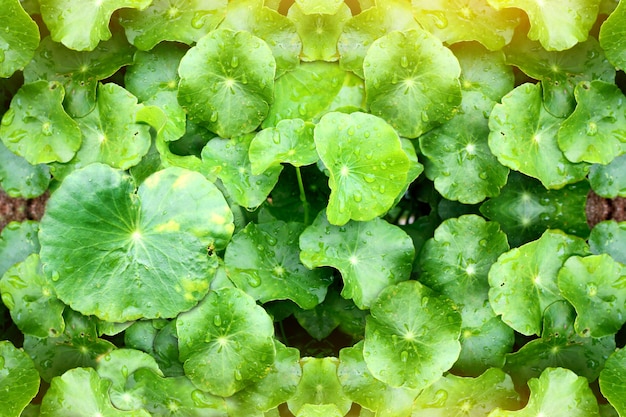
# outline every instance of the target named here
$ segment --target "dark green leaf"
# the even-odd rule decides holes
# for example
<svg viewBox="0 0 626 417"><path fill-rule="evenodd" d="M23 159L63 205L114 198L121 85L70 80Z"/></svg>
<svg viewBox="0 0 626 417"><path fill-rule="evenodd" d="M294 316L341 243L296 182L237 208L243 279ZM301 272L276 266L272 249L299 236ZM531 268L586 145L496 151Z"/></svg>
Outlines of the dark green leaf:
<svg viewBox="0 0 626 417"><path fill-rule="evenodd" d="M613 353L608 359L600 375L600 388L602 393L615 408L620 415L626 414L626 402L623 393L626 389L626 380L624 372L626 368L626 349L620 349Z"/></svg>
<svg viewBox="0 0 626 417"><path fill-rule="evenodd" d="M50 170L48 166L44 164L32 165L22 157L16 155L12 152L0 141L0 186L10 197L17 198L34 198L40 196L47 190L50 180Z"/></svg>
<svg viewBox="0 0 626 417"><path fill-rule="evenodd" d="M597 224L593 228L589 237L589 243L592 254L608 253L614 260L626 265L626 222L606 221Z"/></svg>

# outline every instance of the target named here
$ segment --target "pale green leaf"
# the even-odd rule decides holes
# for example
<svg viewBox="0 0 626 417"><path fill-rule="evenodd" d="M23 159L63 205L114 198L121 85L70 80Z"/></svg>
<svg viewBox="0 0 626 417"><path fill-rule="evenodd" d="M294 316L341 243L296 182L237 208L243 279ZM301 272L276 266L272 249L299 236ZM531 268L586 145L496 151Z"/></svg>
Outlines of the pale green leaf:
<svg viewBox="0 0 626 417"><path fill-rule="evenodd" d="M17 417L21 416L24 409L31 401L36 396L39 389L40 379L31 359L24 351L15 347L11 341L4 340L0 342L0 391L2 394L0 397L0 406L4 417Z"/></svg>
<svg viewBox="0 0 626 417"><path fill-rule="evenodd" d="M0 6L0 26L7 29L0 34L0 78L7 78L25 66L33 56L40 40L39 29L36 22L32 20L21 4L20 0L4 0Z"/></svg>

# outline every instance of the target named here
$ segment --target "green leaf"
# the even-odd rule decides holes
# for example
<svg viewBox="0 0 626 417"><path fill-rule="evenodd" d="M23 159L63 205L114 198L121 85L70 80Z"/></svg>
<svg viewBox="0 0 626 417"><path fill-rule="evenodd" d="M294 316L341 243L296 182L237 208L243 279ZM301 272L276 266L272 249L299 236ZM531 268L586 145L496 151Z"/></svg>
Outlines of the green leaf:
<svg viewBox="0 0 626 417"><path fill-rule="evenodd" d="M490 133L488 142L492 152L503 165L532 177L539 179L546 188L558 189L568 184L582 180L587 174L588 166L582 163L574 164L567 160L557 144L557 132L563 120L552 115L545 109L541 97L541 84L534 84L526 83L517 87L503 98L501 104L496 104L490 115L489 122Z"/></svg>
<svg viewBox="0 0 626 417"><path fill-rule="evenodd" d="M596 399L589 386L587 379L567 369L561 368L548 368L542 372L541 377L531 379L528 384L530 388L530 398L527 405L519 411L507 411L499 408L490 413L488 417L520 417L553 416L565 415L575 417L599 417L598 404Z"/></svg>
<svg viewBox="0 0 626 417"><path fill-rule="evenodd" d="M589 174L589 181L593 190L599 195L606 198L626 197L626 170L623 169L626 163L626 153L614 158L608 165L595 164L591 166Z"/></svg>
<svg viewBox="0 0 626 417"><path fill-rule="evenodd" d="M489 129L488 122L488 115L495 103L481 93L469 91L463 94L463 101L460 112L441 126L429 131L419 138L420 149L426 158L425 165L425 173L428 178L434 181L436 190L448 200L456 200L466 204L476 204L488 197L493 197L499 194L501 189L506 183L509 172L508 168L500 164L488 146Z"/></svg>
<svg viewBox="0 0 626 417"><path fill-rule="evenodd" d="M609 254L614 260L626 265L626 222L608 221L603 221L594 226L589 237L589 245L592 253L596 255L604 253Z"/></svg>
<svg viewBox="0 0 626 417"><path fill-rule="evenodd" d="M337 13L343 4L343 0L295 0L295 2L299 7L302 12L307 15L316 14L333 14Z"/></svg>
<svg viewBox="0 0 626 417"><path fill-rule="evenodd" d="M451 368L459 355L461 348L458 340L461 326L461 316L456 310L456 306L447 298L438 294L416 281L407 281L394 285L390 285L383 290L371 307L371 316L367 317L363 351L365 363L374 377L392 386L416 389L423 389L438 380L444 372Z"/></svg>
<svg viewBox="0 0 626 417"><path fill-rule="evenodd" d="M493 367L501 368L505 362L505 355L513 350L515 339L514 331L501 320L500 317L493 317L481 323L473 323L469 313L465 309L462 313L463 325L459 341L461 342L461 351L459 357L453 367L453 372L467 376L477 376L486 370ZM482 310L478 312L483 314L489 311L490 307L487 303Z"/></svg>
<svg viewBox="0 0 626 417"><path fill-rule="evenodd" d="M557 285L557 274L565 261L572 255L585 255L589 252L586 243L583 239L568 235L558 230L547 229L538 240L531 242L502 254L488 272L489 286L489 301L495 313L502 316L502 320L515 330L525 335L541 334L544 311L550 304L564 299Z"/></svg>
<svg viewBox="0 0 626 417"><path fill-rule="evenodd" d="M40 38L38 25L24 10L19 0L7 0L2 2L0 9L0 25L8 30L4 31L0 36L0 78L6 78L11 77L16 71L22 69L32 58L39 42Z"/></svg>
<svg viewBox="0 0 626 417"><path fill-rule="evenodd" d="M600 43L609 61L618 69L622 70L626 69L625 41L626 27L624 23L626 20L626 4L619 2L614 10L603 23L600 29L599 37Z"/></svg>
<svg viewBox="0 0 626 417"><path fill-rule="evenodd" d="M298 385L295 395L287 401L288 406L290 411L296 415L299 415L301 409L307 405L335 405L343 416L350 410L352 402L345 394L339 381L337 374L337 368L339 364L339 360L334 357L315 358L311 357L306 357L299 360L302 367L302 376Z"/></svg>
<svg viewBox="0 0 626 417"><path fill-rule="evenodd" d="M413 402L419 391L414 389L402 387L392 387L375 378L368 369L363 358L363 340L352 346L341 350L339 357L338 377L344 391L351 400L365 408L375 412L382 417L389 417L409 414L413 407Z"/></svg>
<svg viewBox="0 0 626 417"><path fill-rule="evenodd" d="M140 50L148 51L162 41L174 41L190 45L217 27L226 14L227 0L152 0L147 7L140 10L134 9L123 9L120 13L120 23L125 29L126 36L130 42Z"/></svg>
<svg viewBox="0 0 626 417"><path fill-rule="evenodd" d="M372 114L383 118L393 126L402 137L415 138L452 117L456 108L461 102L461 92L459 83L460 69L459 63L450 50L443 46L440 41L426 31L413 29L405 32L391 32L373 42L366 55L363 63L368 105Z"/></svg>
<svg viewBox="0 0 626 417"><path fill-rule="evenodd" d="M298 67L300 63L300 53L302 49L302 44L294 23L285 16L268 7L263 0L230 0L228 4L226 16L219 27L235 30L247 31L264 40L270 48L276 61L276 73L277 77Z"/></svg>
<svg viewBox="0 0 626 417"><path fill-rule="evenodd" d="M624 376L624 370L626 367L626 349L619 349L610 356L606 362L604 368L600 374L600 378L599 383L602 394L615 408L620 415L626 414L626 402L623 393L626 388L626 380Z"/></svg>
<svg viewBox="0 0 626 417"><path fill-rule="evenodd" d="M521 20L519 11L512 9L497 10L492 7L487 0L453 1L434 3L427 0L412 0L412 6L415 19L428 31L447 44L452 44L463 41L477 41L492 51L498 50L510 42L516 27Z"/></svg>
<svg viewBox="0 0 626 417"><path fill-rule="evenodd" d="M351 107L364 110L364 88L363 81L352 73L342 70L337 64L319 61L320 62L303 63L294 70L286 73L276 80L275 91L275 99L270 108L269 113L262 125L265 128L277 126L278 122L284 119L300 118L305 121L317 122L321 116L330 111Z"/></svg>
<svg viewBox="0 0 626 417"><path fill-rule="evenodd" d="M337 50L337 43L345 24L352 16L350 9L344 2L340 2L335 13L329 14L314 13L310 14L299 6L300 2L296 2L288 10L287 16L295 25L298 34L302 41L302 49L300 57L301 61L336 61L339 56ZM324 6L320 1L306 1L313 6L309 10L316 8L315 6Z"/></svg>
<svg viewBox="0 0 626 417"><path fill-rule="evenodd" d="M574 111L562 124L558 133L558 144L568 159L573 162L584 162L608 164L616 157L626 152L626 119L623 102L626 98L619 88L614 84L602 81L580 82L575 89L577 105Z"/></svg>
<svg viewBox="0 0 626 417"><path fill-rule="evenodd" d="M498 407L507 408L518 408L520 404L520 399L509 376L497 368L490 368L481 375L475 378L462 377L451 374L441 378L427 388L417 397L413 409L413 415L436 417L461 416L487 416L489 412Z"/></svg>
<svg viewBox="0 0 626 417"><path fill-rule="evenodd" d="M583 336L601 337L611 335L617 332L626 321L626 267L605 254L582 257L578 256L571 256L564 264L558 275L558 285L562 294L576 309L577 317L575 323L576 332Z"/></svg>
<svg viewBox="0 0 626 417"><path fill-rule="evenodd" d="M3 411L3 415L7 417L19 417L25 408L38 393L40 383L40 379L31 359L22 350L18 349L9 341L0 341L0 391L3 393L0 397L0 407Z"/></svg>
<svg viewBox="0 0 626 417"><path fill-rule="evenodd" d="M313 133L315 124L298 119L286 119L280 121L275 128L267 128L256 134L250 143L249 156L253 175L259 175L271 167L285 162L297 167L314 164L319 160L315 145Z"/></svg>
<svg viewBox="0 0 626 417"><path fill-rule="evenodd" d="M18 263L23 261L31 254L39 252L40 246L38 236L39 223L34 221L27 221L21 222L12 222L4 227L0 236L0 276L4 274L9 268Z"/></svg>
<svg viewBox="0 0 626 417"><path fill-rule="evenodd" d="M598 378L607 358L615 349L615 339L613 335L599 338L577 336L574 328L575 312L567 301L557 301L547 307L544 313L543 329L540 339L536 339L527 343L514 353L508 355L504 369L513 379L517 386L524 386L529 379L539 377L542 371L549 367L561 367L569 369L586 378L591 382Z"/></svg>
<svg viewBox="0 0 626 417"><path fill-rule="evenodd" d="M537 181L516 172L511 172L507 184L502 190L499 196L490 199L481 205L480 212L488 218L498 222L508 237L510 245L514 247L539 238L546 229L560 229L569 234L586 238L589 234L589 227L586 220L586 203L589 186L586 181L566 186L559 190L547 190Z"/></svg>
<svg viewBox="0 0 626 417"><path fill-rule="evenodd" d="M171 317L194 306L207 293L211 276L215 270L217 261L207 256L207 249L223 249L233 233L232 214L224 198L217 188L198 173L177 168L169 168L153 174L141 184L136 192L131 178L105 165L93 164L69 175L51 197L41 224L40 239L42 243L41 257L44 268L51 277L59 298L85 314L93 314L106 321L121 322L142 318Z"/></svg>
<svg viewBox="0 0 626 417"><path fill-rule="evenodd" d="M386 213L395 202L396 198L405 187L410 166L408 157L397 134L392 127L376 116L359 112L348 114L332 112L322 117L314 131L315 144L321 160L330 173L329 184L331 191L330 200L326 211L331 224L342 225L350 220L367 221Z"/></svg>
<svg viewBox="0 0 626 417"><path fill-rule="evenodd" d="M81 416L124 417L144 417L150 415L146 410L129 411L121 411L115 408L110 402L108 392L111 382L100 377L95 370L88 368L75 368L69 370L62 376L54 378L42 401L41 412L41 417L77 417Z"/></svg>
<svg viewBox="0 0 626 417"><path fill-rule="evenodd" d="M31 254L23 261L10 268L0 280L0 291L3 303L9 308L13 321L23 333L39 337L55 336L63 332L65 324L62 315L65 305L57 299L51 284L42 272L38 254ZM42 315L43 310L46 314Z"/></svg>
<svg viewBox="0 0 626 417"><path fill-rule="evenodd" d="M335 404L304 404L300 409L296 415L296 417L341 417L345 415Z"/></svg>
<svg viewBox="0 0 626 417"><path fill-rule="evenodd" d="M57 161L66 162L73 158L81 143L81 133L77 124L64 110L62 104L65 93L61 84L55 81L49 82L41 80L36 82L23 85L13 97L10 109L4 113L0 127L0 137L8 149L14 153L25 158L32 165Z"/></svg>
<svg viewBox="0 0 626 417"><path fill-rule="evenodd" d="M181 61L179 69L180 81L178 95L179 102L189 114L191 119L205 125L220 136L229 138L254 131L266 117L273 98L274 80L276 64L269 46L261 39L245 31L234 31L226 29L218 29L201 38L196 45L188 51Z"/></svg>
<svg viewBox="0 0 626 417"><path fill-rule="evenodd" d="M519 34L510 45L505 48L506 62L517 67L530 77L541 81L543 93L543 101L548 111L556 117L567 117L574 109L576 105L574 90L577 84L582 81L600 80L613 83L615 79L615 69L606 59L603 51L595 38L591 37L586 41L578 44L569 49L562 51L546 51L539 43L527 39L525 35Z"/></svg>
<svg viewBox="0 0 626 417"><path fill-rule="evenodd" d="M50 181L50 171L48 166L44 164L32 165L23 158L14 154L0 141L0 186L10 197L17 198L34 198L43 194L48 188Z"/></svg>
<svg viewBox="0 0 626 417"><path fill-rule="evenodd" d="M527 36L532 40L538 40L546 50L555 50L559 51L569 49L578 43L586 40L598 14L599 8L599 0L566 0L558 2L545 2L537 0L487 0L491 6L499 10L504 8L513 7L518 8L526 12L530 21L530 29Z"/></svg>
<svg viewBox="0 0 626 417"><path fill-rule="evenodd" d="M345 25L337 45L340 56L340 65L342 69L351 71L364 79L363 68L363 61L371 44L377 39L392 31L406 31L419 28L419 24L415 21L410 5L406 2L398 0L379 1L378 4L352 17Z"/></svg>
<svg viewBox="0 0 626 417"><path fill-rule="evenodd" d="M324 299L328 285L333 282L327 271L320 269L308 270L300 261L300 253L297 240L304 228L304 224L276 221L257 225L252 222L234 236L231 243L227 246L224 261L227 273L236 286L263 303L274 300L289 299L305 309L313 308Z"/></svg>
<svg viewBox="0 0 626 417"><path fill-rule="evenodd" d="M96 91L99 81L111 76L123 67L132 64L134 48L130 46L124 36L116 33L110 40L101 43L92 51L75 51L55 42L49 37L44 38L38 47L34 59L24 68L24 78L26 83L34 82L42 79L61 82L65 90L64 105L68 113L74 117L82 117L92 111L96 104Z"/></svg>
<svg viewBox="0 0 626 417"><path fill-rule="evenodd" d="M365 222L350 222L342 226L331 225L322 212L317 216L312 225L306 228L300 236L300 258L303 264L309 268L328 266L338 269L341 273L344 283L342 297L353 300L360 309L369 308L381 291L389 286L409 278L414 256L414 249L411 238L398 227L378 218ZM386 242L382 246L379 242Z"/></svg>
<svg viewBox="0 0 626 417"><path fill-rule="evenodd" d="M112 35L109 29L109 23L112 13L119 9L126 8L145 9L153 0L98 0L89 7L85 7L84 3L80 0L39 0L42 18L50 32L53 40L62 43L70 49L79 51L94 50L100 41L110 39Z"/></svg>
<svg viewBox="0 0 626 417"><path fill-rule="evenodd" d="M283 168L281 165L271 167L258 175L252 174L252 166L249 157L249 150L255 134L248 134L228 139L214 138L208 142L202 151L203 166L220 179L232 199L238 204L249 209L254 209L264 202L278 181L279 175Z"/></svg>
<svg viewBox="0 0 626 417"><path fill-rule="evenodd" d="M61 375L67 370L78 367L96 367L99 359L116 348L111 342L98 338L97 321L94 317L86 317L66 307L63 316L65 327L64 332L56 337L40 338L26 334L24 338L24 349L32 359L42 379L49 383L55 377Z"/></svg>
<svg viewBox="0 0 626 417"><path fill-rule="evenodd" d="M227 397L242 389L247 385L267 374L276 354L273 338L274 329L271 318L262 308L256 304L253 298L236 288L225 288L212 292L195 308L178 316L176 323L179 340L180 358L184 363L185 373L197 387L212 394Z"/></svg>

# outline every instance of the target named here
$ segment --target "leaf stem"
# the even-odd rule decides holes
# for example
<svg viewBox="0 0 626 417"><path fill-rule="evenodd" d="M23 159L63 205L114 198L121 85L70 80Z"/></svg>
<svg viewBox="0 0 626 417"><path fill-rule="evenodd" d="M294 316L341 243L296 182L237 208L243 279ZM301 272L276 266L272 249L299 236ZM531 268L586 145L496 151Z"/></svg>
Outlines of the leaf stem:
<svg viewBox="0 0 626 417"><path fill-rule="evenodd" d="M305 225L309 225L309 204L307 200L305 191L302 178L300 167L296 167L296 173L298 181L299 188L300 194L300 201L302 202L304 211L304 221Z"/></svg>

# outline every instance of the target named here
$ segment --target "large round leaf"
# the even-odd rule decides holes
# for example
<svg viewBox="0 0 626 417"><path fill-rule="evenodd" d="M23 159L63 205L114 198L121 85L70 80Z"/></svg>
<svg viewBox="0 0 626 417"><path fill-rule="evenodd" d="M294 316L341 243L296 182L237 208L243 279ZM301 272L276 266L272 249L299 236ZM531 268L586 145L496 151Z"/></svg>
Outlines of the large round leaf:
<svg viewBox="0 0 626 417"><path fill-rule="evenodd" d="M218 29L201 38L196 45L188 51L181 61L179 69L180 81L178 95L179 102L189 113L191 119L203 124L222 137L228 138L250 132L256 129L268 113L269 105L273 99L274 80L276 64L270 49L263 40L245 31L234 31L226 29Z"/></svg>
<svg viewBox="0 0 626 417"><path fill-rule="evenodd" d="M40 39L38 26L24 10L19 0L4 0L0 6L0 26L7 29L0 34L0 78L8 78L16 71L24 67L30 60L33 56Z"/></svg>
<svg viewBox="0 0 626 417"><path fill-rule="evenodd" d="M623 373L626 368L626 349L622 348L611 355L606 362L604 368L601 373L599 382L601 391L604 397L613 405L620 415L626 414L626 399L623 394L626 390L626 375Z"/></svg>
<svg viewBox="0 0 626 417"><path fill-rule="evenodd" d="M604 50L609 61L616 67L622 70L626 69L626 11L626 3L620 1L616 8L605 21L602 25L599 36L601 46Z"/></svg>
<svg viewBox="0 0 626 417"><path fill-rule="evenodd" d="M532 177L539 179L546 188L558 189L567 184L582 180L587 175L588 165L580 163L575 164L567 160L557 143L557 133L563 119L555 117L546 110L542 101L542 85L526 83L517 87L503 98L501 104L496 104L490 115L489 124L490 132L488 141L490 149L502 164Z"/></svg>
<svg viewBox="0 0 626 417"><path fill-rule="evenodd" d="M36 82L23 85L13 97L10 108L4 113L0 127L0 137L8 149L18 155L23 157L33 165L57 161L66 162L71 160L81 143L81 133L77 124L64 110L62 104L65 93L61 84L55 81L49 82L41 80Z"/></svg>
<svg viewBox="0 0 626 417"><path fill-rule="evenodd" d="M461 326L461 316L456 310L456 306L447 298L438 294L416 281L406 281L386 288L371 306L371 316L367 317L363 353L364 360L374 377L392 386L416 389L423 389L439 379L445 371L451 368L458 357L461 348L458 340Z"/></svg>
<svg viewBox="0 0 626 417"><path fill-rule="evenodd" d="M326 213L331 224L342 225L351 220L368 221L386 213L395 202L396 198L405 187L410 166L409 159L403 148L399 137L392 127L376 116L359 112L348 114L332 112L322 117L314 131L315 144L320 158L329 172L329 186L332 190Z"/></svg>
<svg viewBox="0 0 626 417"><path fill-rule="evenodd" d="M414 247L411 239L402 229L378 218L368 222L350 222L343 226L331 225L321 212L315 220L300 236L301 260L308 267L331 266L340 270L344 283L342 297L352 299L361 310L368 308L382 290L391 285L409 278L414 256Z"/></svg>
<svg viewBox="0 0 626 417"><path fill-rule="evenodd" d="M489 271L489 301L495 313L502 316L502 320L515 330L526 335L534 334L539 335L541 331L544 311L551 303L564 299L557 285L557 273L565 261L571 256L577 254L585 255L589 252L584 240L566 234L558 230L547 230L540 239L511 250L501 255Z"/></svg>
<svg viewBox="0 0 626 417"><path fill-rule="evenodd" d="M176 321L177 332L179 340L180 359L184 362L185 373L197 387L212 394L227 397L242 389L247 385L267 374L276 354L273 338L274 331L272 320L262 307L258 306L252 298L237 288L224 288L210 293L197 307L188 312L181 314Z"/></svg>
<svg viewBox="0 0 626 417"><path fill-rule="evenodd" d="M423 30L412 29L406 32L391 32L375 41L370 47L365 57L363 64L368 103L371 113L384 119L392 125L402 137L415 138L453 116L454 110L461 102L461 93L459 81L460 71L459 63L450 50L445 47L434 36Z"/></svg>
<svg viewBox="0 0 626 417"><path fill-rule="evenodd" d="M558 286L563 295L575 308L578 315L575 322L576 332L584 336L601 337L611 335L617 332L626 321L626 266L614 260L607 254L585 256L571 256L564 264L558 275Z"/></svg>
<svg viewBox="0 0 626 417"><path fill-rule="evenodd" d="M9 341L0 341L0 393L0 407L4 417L19 417L24 409L37 394L39 389L40 379L31 359L23 351L18 349Z"/></svg>
<svg viewBox="0 0 626 417"><path fill-rule="evenodd" d="M197 41L216 27L224 17L226 13L227 0L153 0L149 6L143 10L131 9L125 9L120 12L120 23L124 26L126 35L129 41L140 50L147 51L151 50L154 46L163 41L174 41L184 43L189 45Z"/></svg>
<svg viewBox="0 0 626 417"><path fill-rule="evenodd" d="M51 277L59 298L83 314L93 314L107 321L122 322L141 318L172 317L194 306L208 291L210 278L217 261L207 256L207 247L211 250L224 248L233 231L232 214L224 198L217 188L200 174L178 168L169 168L158 172L145 179L135 194L135 186L131 178L105 165L93 164L69 175L50 199L40 229L41 257L44 269Z"/></svg>

